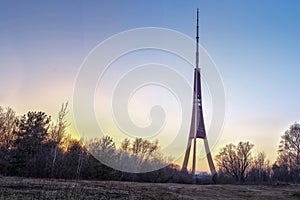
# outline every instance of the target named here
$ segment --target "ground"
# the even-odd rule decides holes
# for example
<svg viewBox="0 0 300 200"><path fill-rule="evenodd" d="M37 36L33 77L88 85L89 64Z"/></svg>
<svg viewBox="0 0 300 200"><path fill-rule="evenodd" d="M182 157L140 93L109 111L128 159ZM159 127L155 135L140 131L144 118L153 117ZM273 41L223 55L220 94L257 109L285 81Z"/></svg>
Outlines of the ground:
<svg viewBox="0 0 300 200"><path fill-rule="evenodd" d="M180 199L184 200L193 199L202 199L206 200L217 199L237 200L242 199L262 199L266 200L271 199L282 200L295 199L300 199L300 186L292 185L267 186L265 185L197 185L179 184L157 183L142 183L128 182L106 181L78 181L62 180L40 179L33 179L13 177L0 177L0 199L78 199L121 199L136 200L140 199L144 200L151 199Z"/></svg>

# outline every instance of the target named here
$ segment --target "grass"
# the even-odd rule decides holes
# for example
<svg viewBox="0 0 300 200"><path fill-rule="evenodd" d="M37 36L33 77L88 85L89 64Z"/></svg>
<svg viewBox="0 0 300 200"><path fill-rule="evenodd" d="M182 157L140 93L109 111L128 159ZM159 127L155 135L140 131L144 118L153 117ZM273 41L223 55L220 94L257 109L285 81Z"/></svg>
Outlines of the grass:
<svg viewBox="0 0 300 200"><path fill-rule="evenodd" d="M292 185L269 186L263 185L191 185L179 184L157 183L142 183L128 182L106 181L81 181L63 180L41 179L36 179L13 177L0 177L0 199L78 199L120 199L137 200L176 199L188 200L195 199L224 199L231 200L246 199L283 200L293 200L300 199L300 186Z"/></svg>

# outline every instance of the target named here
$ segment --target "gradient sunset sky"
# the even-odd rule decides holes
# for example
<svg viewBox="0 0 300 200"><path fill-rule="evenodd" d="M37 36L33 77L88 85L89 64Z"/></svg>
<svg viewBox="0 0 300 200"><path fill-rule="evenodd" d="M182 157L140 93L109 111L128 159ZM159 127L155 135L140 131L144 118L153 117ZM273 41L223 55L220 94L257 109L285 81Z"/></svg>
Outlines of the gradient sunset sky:
<svg viewBox="0 0 300 200"><path fill-rule="evenodd" d="M299 91L300 81L300 2L295 0L281 1L265 0L243 1L234 0L222 1L181 1L171 0L163 1L159 0L145 1L134 0L120 1L116 0L102 1L23 1L1 0L0 6L0 105L13 108L18 114L23 114L30 110L42 110L55 118L62 102L68 101L72 104L73 89L76 76L84 59L93 48L107 38L120 32L135 28L146 27L161 27L175 30L194 38L195 34L195 18L196 8L200 8L200 42L215 62L222 78L225 90L226 100L226 115L222 133L218 142L212 150L213 157L218 153L219 148L229 143L236 143L240 141L249 141L255 144L254 153L264 151L271 162L275 160L280 137L291 124L300 120L300 95ZM75 135L76 131L73 118L72 107L70 107L69 119L72 124L69 131ZM207 170L206 160L201 159L197 164L198 170Z"/></svg>

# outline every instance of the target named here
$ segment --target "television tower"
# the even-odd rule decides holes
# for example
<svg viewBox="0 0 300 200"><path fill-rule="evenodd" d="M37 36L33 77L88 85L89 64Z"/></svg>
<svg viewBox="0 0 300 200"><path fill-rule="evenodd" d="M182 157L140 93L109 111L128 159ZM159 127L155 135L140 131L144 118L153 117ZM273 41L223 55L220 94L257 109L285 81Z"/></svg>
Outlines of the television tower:
<svg viewBox="0 0 300 200"><path fill-rule="evenodd" d="M182 167L182 171L187 171L187 167L191 148L192 142L193 140L193 154L192 173L193 177L195 175L196 159L196 150L197 138L203 139L208 162L211 174L213 175L217 173L216 172L213 161L210 151L207 139L204 122L203 111L202 107L201 84L201 75L199 65L199 11L197 7L197 14L196 37L196 66L194 70L194 90L193 101L192 116L190 132L186 151Z"/></svg>

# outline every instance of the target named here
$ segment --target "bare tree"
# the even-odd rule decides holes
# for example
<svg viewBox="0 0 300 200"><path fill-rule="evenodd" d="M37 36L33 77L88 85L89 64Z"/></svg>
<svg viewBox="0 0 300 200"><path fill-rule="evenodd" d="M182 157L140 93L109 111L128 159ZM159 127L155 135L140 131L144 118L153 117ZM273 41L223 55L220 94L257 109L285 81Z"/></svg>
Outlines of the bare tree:
<svg viewBox="0 0 300 200"><path fill-rule="evenodd" d="M139 138L137 138L133 141L128 140L130 139L126 139L121 143L120 160L124 171L130 170L137 171L142 171L148 168L150 169L155 166L164 166L165 162L165 158L163 158L162 154L161 154L159 145L158 144L158 140L153 141L145 139Z"/></svg>
<svg viewBox="0 0 300 200"><path fill-rule="evenodd" d="M86 143L86 145L89 151L96 159L101 161L103 164L111 166L115 166L118 161L117 158L116 151L116 147L114 142L112 138L108 136L105 136L101 138L94 138L90 140Z"/></svg>
<svg viewBox="0 0 300 200"><path fill-rule="evenodd" d="M86 150L83 145L83 141L82 138L79 142L79 145L80 143L82 147L80 153L79 151L77 166L76 175L76 179L79 179L81 172L84 161L86 157Z"/></svg>
<svg viewBox="0 0 300 200"><path fill-rule="evenodd" d="M156 140L153 142L150 141L145 139L140 138L136 138L133 142L131 147L130 149L133 155L137 156L139 158L140 162L140 164L146 160L151 159L154 155L159 149L158 140Z"/></svg>
<svg viewBox="0 0 300 200"><path fill-rule="evenodd" d="M248 179L250 182L256 182L258 183L267 182L271 180L270 177L271 179L272 168L270 164L270 161L266 159L266 154L263 152L258 152L258 154L254 157L252 162L251 167L249 174Z"/></svg>
<svg viewBox="0 0 300 200"><path fill-rule="evenodd" d="M115 143L111 137L109 136L104 136L101 138L95 138L91 139L85 143L85 144L87 148L90 153L88 159L90 172L94 171L94 174L91 174L91 175L100 179L111 180L118 176L118 172L115 170L113 168L118 166L119 162L120 155L117 151Z"/></svg>
<svg viewBox="0 0 300 200"><path fill-rule="evenodd" d="M0 108L0 147L7 150L11 150L13 146L13 142L15 138L15 136L13 132L16 127L16 120L17 118L15 113L11 108L7 108L5 109L1 107Z"/></svg>
<svg viewBox="0 0 300 200"><path fill-rule="evenodd" d="M245 181L246 175L246 173L249 168L250 164L252 160L251 151L254 146L255 145L248 143L250 142L239 142L237 146L233 144L229 144L222 148L219 153L216 157L217 164L219 168L220 171L223 172L228 175L235 178L236 181Z"/></svg>
<svg viewBox="0 0 300 200"><path fill-rule="evenodd" d="M65 136L66 128L70 125L67 123L66 116L68 113L68 102L65 103L63 103L59 112L58 113L58 117L57 122L52 128L50 132L49 139L52 144L52 149L53 155L51 167L51 176L53 176L55 165L57 157L57 152L60 145L62 145L63 140Z"/></svg>
<svg viewBox="0 0 300 200"><path fill-rule="evenodd" d="M17 118L14 111L10 108L5 108L5 109L0 106L0 175L1 173L5 175L6 175L8 171L10 157L11 157L10 151L12 150L15 138L14 129L15 131L16 126L16 122Z"/></svg>
<svg viewBox="0 0 300 200"><path fill-rule="evenodd" d="M290 126L290 127L281 137L281 139L278 152L277 163L280 166L286 166L291 176L291 178L297 181L300 181L300 175L299 177L300 169L300 124L298 123L294 123L294 124Z"/></svg>
<svg viewBox="0 0 300 200"><path fill-rule="evenodd" d="M64 103L63 103L59 112L58 111L58 116L56 124L52 127L52 129L50 133L49 139L53 141L58 144L61 144L63 141L64 136L65 138L66 129L69 125L67 122L66 117L68 113L68 102Z"/></svg>
<svg viewBox="0 0 300 200"><path fill-rule="evenodd" d="M129 151L130 147L130 140L126 138L126 140L125 138L121 144L121 147L120 147L122 151L126 151L125 152Z"/></svg>
<svg viewBox="0 0 300 200"><path fill-rule="evenodd" d="M257 156L254 158L253 162L253 166L258 169L261 170L265 167L266 159L266 154L263 152L258 152Z"/></svg>

